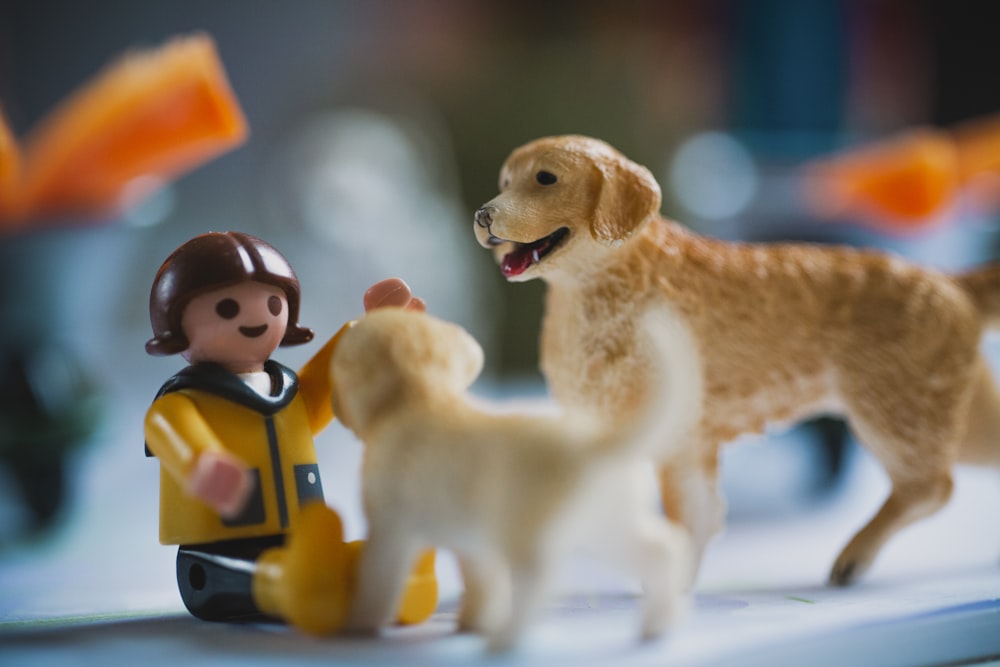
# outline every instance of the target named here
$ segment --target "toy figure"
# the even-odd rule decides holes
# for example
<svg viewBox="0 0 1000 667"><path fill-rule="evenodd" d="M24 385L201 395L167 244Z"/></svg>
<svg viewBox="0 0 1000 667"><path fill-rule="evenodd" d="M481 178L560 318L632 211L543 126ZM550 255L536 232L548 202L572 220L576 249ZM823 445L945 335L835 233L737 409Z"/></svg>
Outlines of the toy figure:
<svg viewBox="0 0 1000 667"><path fill-rule="evenodd" d="M686 384L697 377L697 360L670 340L687 334L683 324L669 314L655 313L654 361L665 370L653 391L670 395L664 410L656 400L644 416L630 424L611 424L582 415L534 416L487 409L465 393L482 368L483 350L463 329L424 314L385 308L368 314L344 333L332 360L335 406L341 421L366 443L361 492L371 532L359 567L357 589L346 627L358 631L373 631L388 622L410 565L419 550L433 544L456 550L466 590L459 620L460 628L486 633L491 651L511 648L532 618L554 574L570 553L581 547L640 577L645 594L642 631L645 638L657 637L676 621L684 607L690 545L682 529L670 526L656 509L644 452L650 444L681 446L680 436L695 418L698 392Z"/></svg>
<svg viewBox="0 0 1000 667"><path fill-rule="evenodd" d="M332 419L329 361L340 334L332 338L297 374L269 358L277 346L307 343L314 333L298 324L300 292L298 280L286 260L269 244L240 232L202 234L182 245L162 264L151 290L150 315L154 336L145 346L152 355L180 354L191 363L163 385L145 418L146 449L161 462L160 543L179 545L177 564L178 585L185 605L195 616L208 620L249 620L274 617L312 634L327 634L339 628L349 603L357 547L344 544L339 516L325 505L312 437ZM437 598L432 556L423 559L399 614L402 620L416 622L430 616ZM400 280L390 280L373 286L368 304L422 307Z"/></svg>
<svg viewBox="0 0 1000 667"><path fill-rule="evenodd" d="M984 330L1000 323L1000 268L995 266L952 277L876 252L795 244L769 245L727 243L705 238L659 216L660 190L650 172L599 140L577 136L543 138L514 150L500 170L500 194L476 212L474 230L481 245L491 249L509 281L543 278L549 285L541 342L541 366L554 395L563 405L626 417L646 400L651 386L648 352L636 335L639 319L648 308L667 304L687 322L693 344L677 339L689 355L699 357L703 391L697 425L685 434L689 446L681 453L660 457L661 496L667 515L687 525L699 554L722 523L725 508L717 490L719 447L746 432L761 432L768 423L788 423L816 413L842 413L888 474L893 489L882 508L842 551L829 575L832 584L849 585L866 571L886 541L902 527L941 508L951 495L953 463L964 462L1000 466L1000 395L978 347Z"/></svg>

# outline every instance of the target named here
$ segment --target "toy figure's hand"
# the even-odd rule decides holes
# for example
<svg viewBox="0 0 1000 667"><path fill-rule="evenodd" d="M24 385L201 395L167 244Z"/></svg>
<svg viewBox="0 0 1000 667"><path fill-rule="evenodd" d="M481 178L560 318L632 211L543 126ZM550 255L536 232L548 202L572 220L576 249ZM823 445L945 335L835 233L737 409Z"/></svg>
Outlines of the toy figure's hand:
<svg viewBox="0 0 1000 667"><path fill-rule="evenodd" d="M381 307L400 307L413 310L426 311L426 305L422 299L413 296L411 290L404 281L398 278L389 278L375 284L367 290L364 296L364 307L366 312Z"/></svg>
<svg viewBox="0 0 1000 667"><path fill-rule="evenodd" d="M243 509L252 490L252 478L246 466L236 458L226 453L207 451L200 456L188 485L188 492L215 509L224 518L230 519L236 517Z"/></svg>

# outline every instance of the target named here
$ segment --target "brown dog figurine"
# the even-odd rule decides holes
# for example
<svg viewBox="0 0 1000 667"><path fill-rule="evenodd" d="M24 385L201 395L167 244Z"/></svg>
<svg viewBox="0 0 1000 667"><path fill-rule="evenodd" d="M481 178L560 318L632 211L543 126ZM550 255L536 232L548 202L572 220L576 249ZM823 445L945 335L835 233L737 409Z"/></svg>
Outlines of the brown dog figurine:
<svg viewBox="0 0 1000 667"><path fill-rule="evenodd" d="M491 249L509 281L543 278L549 286L541 340L541 366L554 396L566 407L589 407L613 415L627 415L650 392L649 353L636 337L638 320L649 307L668 303L689 325L702 372L701 414L684 453L666 458L660 467L661 492L666 514L688 526L699 554L722 525L725 505L718 492L719 447L740 435L821 413L844 415L859 438L883 465L892 483L891 493L876 515L844 548L831 570L830 583L848 585L866 571L885 542L902 527L943 507L952 492L952 467L957 461L1000 467L1000 395L978 347L985 328L1000 323L1000 268L986 268L954 277L877 252L796 244L764 245L721 242L700 236L659 216L660 189L650 173L603 142L579 135L539 139L515 150L501 167L500 194L475 212L475 232L481 245Z"/></svg>

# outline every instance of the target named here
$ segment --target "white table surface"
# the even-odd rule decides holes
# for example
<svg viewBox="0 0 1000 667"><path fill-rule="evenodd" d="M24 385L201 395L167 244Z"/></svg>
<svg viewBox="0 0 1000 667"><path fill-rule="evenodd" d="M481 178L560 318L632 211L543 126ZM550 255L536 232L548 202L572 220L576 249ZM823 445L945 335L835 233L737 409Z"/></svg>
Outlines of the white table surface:
<svg viewBox="0 0 1000 667"><path fill-rule="evenodd" d="M214 664L397 664L636 665L915 665L1000 655L1000 477L988 471L959 469L953 501L941 513L904 531L889 543L867 578L847 590L824 587L827 571L841 546L875 510L887 490L884 477L867 455L853 455L842 490L816 506L766 521L735 522L710 547L696 587L692 612L667 640L638 644L637 584L597 564L574 560L563 574L558 597L552 599L517 651L500 659L485 656L481 638L453 633L459 588L454 565L446 555L439 564L443 603L431 621L418 627L392 630L379 640L306 638L279 626L213 624L195 620L185 612L176 590L173 548L157 544L158 465L142 453L141 418L150 397L113 382L111 390L118 397L102 436L80 454L74 489L76 500L59 530L46 541L9 548L0 553L0 665L124 664L141 666ZM328 501L343 514L349 539L365 532L356 497L361 447L336 423L316 441Z"/></svg>

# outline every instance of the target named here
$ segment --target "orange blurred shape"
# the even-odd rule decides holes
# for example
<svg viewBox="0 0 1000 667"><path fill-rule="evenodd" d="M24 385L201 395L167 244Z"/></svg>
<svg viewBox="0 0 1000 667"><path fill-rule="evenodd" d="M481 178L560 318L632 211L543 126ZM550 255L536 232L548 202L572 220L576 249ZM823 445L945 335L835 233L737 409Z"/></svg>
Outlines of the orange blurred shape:
<svg viewBox="0 0 1000 667"><path fill-rule="evenodd" d="M963 183L988 172L1000 172L1000 115L965 122L953 128L952 132L959 157L959 175Z"/></svg>
<svg viewBox="0 0 1000 667"><path fill-rule="evenodd" d="M204 34L176 38L157 49L126 54L58 106L29 136L20 152L1 116L0 126L0 229L30 226L52 218L90 220L112 217L135 202L135 183L155 184L170 181L243 142L248 134L246 121L231 89L211 36Z"/></svg>
<svg viewBox="0 0 1000 667"><path fill-rule="evenodd" d="M891 139L840 154L813 164L807 168L805 193L808 203L817 215L826 218L856 217L900 230L911 230L925 226L950 205L956 196L961 183L959 151L951 134L933 129L917 129Z"/></svg>
<svg viewBox="0 0 1000 667"><path fill-rule="evenodd" d="M9 201L13 195L13 190L20 179L21 167L21 155L16 141L0 108L0 219L2 219L3 203Z"/></svg>
<svg viewBox="0 0 1000 667"><path fill-rule="evenodd" d="M953 134L959 157L959 176L970 204L985 212L993 211L1000 207L1000 115L965 122L953 129Z"/></svg>

